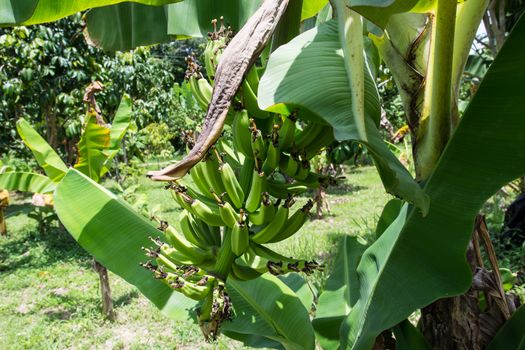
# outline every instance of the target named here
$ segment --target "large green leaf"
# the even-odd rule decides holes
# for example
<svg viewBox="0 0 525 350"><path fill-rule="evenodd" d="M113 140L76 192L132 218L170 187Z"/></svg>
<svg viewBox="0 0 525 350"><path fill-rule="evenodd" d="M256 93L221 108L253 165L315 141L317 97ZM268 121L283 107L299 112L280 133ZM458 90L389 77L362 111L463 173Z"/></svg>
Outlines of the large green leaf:
<svg viewBox="0 0 525 350"><path fill-rule="evenodd" d="M55 209L61 221L69 232L78 242L85 249L107 268L137 288L162 311L173 319L185 319L189 317L188 312L196 303L170 288L158 280L154 279L150 272L138 265L147 259L140 247L152 245L147 236L159 237L159 231L149 222L135 212L131 207L107 190L76 170L72 168L58 185L55 192Z"/></svg>
<svg viewBox="0 0 525 350"><path fill-rule="evenodd" d="M525 82L525 70L521 69L525 58L525 49L521 41L525 34L525 21L522 17L489 70L427 183L424 189L432 201L429 214L425 218L416 210L411 209L405 221L406 206L402 209L401 214L376 242L365 251L357 270L360 283L360 296L342 327L342 346L354 349L370 349L377 335L408 317L414 310L423 307L440 298L461 294L469 288L472 276L465 254L472 230L475 217L486 200L499 190L502 186L525 173L525 152L515 151L525 149L525 120L523 116L525 100L521 87Z"/></svg>
<svg viewBox="0 0 525 350"><path fill-rule="evenodd" d="M4 189L12 191L18 191L36 193L47 193L52 192L55 188L56 184L47 177L36 173L20 172L8 172L4 173L0 173L0 189Z"/></svg>
<svg viewBox="0 0 525 350"><path fill-rule="evenodd" d="M108 157L105 153L110 144L110 129L106 127L97 124L96 116L90 115L87 120L85 128L78 144L78 150L79 156L74 168L88 176L95 181L99 182L102 170Z"/></svg>
<svg viewBox="0 0 525 350"><path fill-rule="evenodd" d="M168 6L149 6L133 3L123 3L117 5L93 9L88 12L85 17L86 27L84 32L87 40L93 45L109 51L124 51L132 49L138 46L142 46L168 42L174 39L167 34L168 22Z"/></svg>
<svg viewBox="0 0 525 350"><path fill-rule="evenodd" d="M326 282L325 288L322 294L320 295L315 319L312 321L319 342L323 349L336 349L339 342L341 325L351 309L352 305L356 302L359 291L359 284L356 269L362 254L366 248L365 243L358 237L345 236L340 244L337 256L334 263L334 270Z"/></svg>
<svg viewBox="0 0 525 350"><path fill-rule="evenodd" d="M525 306L522 305L521 307L517 309L511 317L501 328L485 350L497 350L508 349L525 350Z"/></svg>
<svg viewBox="0 0 525 350"><path fill-rule="evenodd" d="M387 191L410 201L425 211L428 204L422 190L409 173L383 142L376 125L380 112L380 107L377 90L369 70L365 70L365 116L364 125L366 140L361 137L352 114L352 106L351 91L339 38L337 22L329 21L300 35L287 44L280 47L271 55L267 68L260 82L258 94L260 108L278 112L285 112L296 107L304 108L322 118L333 126L336 139L341 140L357 140L364 143L373 157Z"/></svg>
<svg viewBox="0 0 525 350"><path fill-rule="evenodd" d="M162 5L174 2L173 0L0 0L0 25L26 25L51 22L78 12L91 8L106 6L120 3L124 1L130 1L150 5Z"/></svg>
<svg viewBox="0 0 525 350"><path fill-rule="evenodd" d="M251 345L260 344L267 346L273 346L278 343L286 349L314 349L315 345L313 328L309 320L308 312L299 298L287 285L278 278L269 274L265 274L258 278L250 281L243 282L231 279L227 283L227 290L232 299L235 310L235 317L231 323L224 323L222 327L223 332L227 335Z"/></svg>
<svg viewBox="0 0 525 350"><path fill-rule="evenodd" d="M58 155L51 147L26 120L20 118L17 122L17 130L24 143L32 152L37 162L43 169L47 176L54 182L58 182L65 174L68 170L68 168Z"/></svg>

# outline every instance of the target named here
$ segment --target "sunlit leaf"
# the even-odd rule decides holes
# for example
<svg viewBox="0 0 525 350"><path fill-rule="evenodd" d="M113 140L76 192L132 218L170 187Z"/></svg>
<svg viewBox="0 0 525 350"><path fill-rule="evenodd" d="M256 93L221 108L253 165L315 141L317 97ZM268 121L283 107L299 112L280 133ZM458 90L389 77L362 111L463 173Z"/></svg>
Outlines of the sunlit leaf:
<svg viewBox="0 0 525 350"><path fill-rule="evenodd" d="M195 302L185 297L153 277L151 273L138 264L147 260L141 248L151 246L148 236L158 237L162 234L149 222L135 212L131 207L107 190L76 170L72 168L58 185L55 194L55 209L61 221L69 232L82 247L104 266L137 288L162 311L173 319L189 319L189 310L195 306Z"/></svg>
<svg viewBox="0 0 525 350"><path fill-rule="evenodd" d="M17 122L17 130L25 145L30 149L39 165L41 166L48 177L54 182L58 182L65 174L69 170L65 164L55 151L33 127L24 119L19 119Z"/></svg>
<svg viewBox="0 0 525 350"><path fill-rule="evenodd" d="M52 192L55 188L56 184L47 177L36 173L20 172L7 172L3 173L0 173L0 189L6 189L12 191L16 191L36 193L47 193Z"/></svg>

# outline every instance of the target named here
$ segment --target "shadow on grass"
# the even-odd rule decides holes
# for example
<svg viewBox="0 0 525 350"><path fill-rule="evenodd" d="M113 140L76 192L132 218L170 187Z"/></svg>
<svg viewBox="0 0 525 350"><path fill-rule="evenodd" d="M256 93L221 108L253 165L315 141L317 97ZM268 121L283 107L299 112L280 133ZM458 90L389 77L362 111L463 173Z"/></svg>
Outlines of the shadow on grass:
<svg viewBox="0 0 525 350"><path fill-rule="evenodd" d="M117 299L114 302L114 307L117 308L125 306L131 304L133 300L137 298L141 295L140 294L137 290L133 290L121 296Z"/></svg>
<svg viewBox="0 0 525 350"><path fill-rule="evenodd" d="M81 262L86 266L90 266L91 262L90 257L66 231L60 230L55 221L45 232L38 231L38 228L24 229L17 232L11 232L7 238L0 236L0 273L9 272L21 268L40 268L62 262L74 260Z"/></svg>

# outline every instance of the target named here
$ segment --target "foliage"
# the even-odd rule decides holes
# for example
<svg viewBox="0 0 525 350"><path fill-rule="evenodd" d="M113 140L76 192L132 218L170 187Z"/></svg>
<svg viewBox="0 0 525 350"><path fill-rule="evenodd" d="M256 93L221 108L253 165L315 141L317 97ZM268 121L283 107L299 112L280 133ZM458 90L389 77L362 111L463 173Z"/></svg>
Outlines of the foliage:
<svg viewBox="0 0 525 350"><path fill-rule="evenodd" d="M407 316L441 298L459 295L471 288L472 272L464 259L474 220L485 201L507 183L524 174L525 155L512 151L525 148L522 87L525 80L520 64L525 58L520 41L525 32L525 19L520 19L479 86L460 86L476 30L488 4L487 0L452 1L398 0L334 0L335 17L299 34L304 2L295 2L286 9L287 0L265 1L229 46L230 29L223 27L212 33L203 57L208 79L191 60L188 75L190 88L198 103L207 110L207 119L189 155L179 163L149 174L156 180L169 181L173 197L185 211L180 233L167 223L157 218L166 243L153 237L159 249L145 249L147 255L156 261L143 264L156 278L146 279L136 265L147 234L158 231L130 208L73 168L56 187L58 215L77 240L125 279L137 285L149 299L176 318L186 313L188 305L197 305L199 326L207 339L216 339L222 322L232 317L231 300L236 313L234 321L223 328L226 334L249 345L291 348L314 348L313 333L305 302L292 280L280 280L263 273L280 274L291 271L311 272L320 266L314 261L296 260L279 254L264 245L289 238L304 224L310 203L288 219L293 196L322 184L325 180L310 173L310 159L333 140L361 142L371 155L386 190L401 199L386 205L375 235L366 243L346 239L325 292L319 298L319 317L313 322L322 346L370 350L380 335L392 328L400 347L426 346L423 336L407 322ZM87 16L101 16L87 26L92 40L94 31L100 29L95 43L114 48L170 40L169 35L200 35L218 9L208 2L189 1L160 8L128 4L93 10ZM378 129L382 108L376 83L381 59L395 83L400 97L391 99L387 107L398 113L401 105L411 137L415 177L396 156L394 147L385 143ZM239 28L255 9L238 0L220 6L225 13L235 13ZM137 15L155 24L151 31L141 33ZM512 319L502 327L516 334L517 344L523 339ZM218 138L225 123L232 130L233 142ZM262 48L274 30L273 42L266 53ZM181 17L181 8L191 12L199 15ZM484 68L471 60L469 69ZM193 166L190 180L181 178ZM288 306L297 319L283 313ZM109 22L113 15L126 20ZM508 306L503 312L510 315L514 308ZM275 24L284 11L283 21ZM126 224L126 232L117 229ZM195 27L195 33L184 32Z"/></svg>

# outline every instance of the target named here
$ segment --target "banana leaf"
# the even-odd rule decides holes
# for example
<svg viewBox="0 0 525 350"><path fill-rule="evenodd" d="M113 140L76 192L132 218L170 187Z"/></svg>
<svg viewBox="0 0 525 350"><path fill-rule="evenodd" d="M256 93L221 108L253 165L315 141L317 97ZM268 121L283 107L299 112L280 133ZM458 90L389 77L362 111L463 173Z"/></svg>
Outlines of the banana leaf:
<svg viewBox="0 0 525 350"><path fill-rule="evenodd" d="M395 326L392 330L395 336L396 342L396 350L430 350L432 349L426 340L421 332L406 319L399 324Z"/></svg>
<svg viewBox="0 0 525 350"><path fill-rule="evenodd" d="M28 25L49 22L51 22L78 12L91 8L106 6L120 3L126 1L131 1L148 5L155 5L155 6L167 4L173 2L173 0L2 0L0 3L0 26Z"/></svg>
<svg viewBox="0 0 525 350"><path fill-rule="evenodd" d="M431 0L350 0L345 0L346 4L350 6L355 11L361 14L361 15L381 28L385 28L390 18L391 17L396 14L410 12L425 12L430 10L435 5L435 1Z"/></svg>
<svg viewBox="0 0 525 350"><path fill-rule="evenodd" d="M356 271L357 266L363 253L366 248L366 244L361 238L357 237L345 236L340 243L337 256L334 263L334 267L333 271L327 280L325 288L319 298L316 315L312 323L316 333L316 337L323 349L336 349L339 342L339 333L341 325L348 314L352 306L356 302L359 292L359 288L358 277Z"/></svg>
<svg viewBox="0 0 525 350"><path fill-rule="evenodd" d="M86 39L90 44L108 51L127 51L139 46L143 46L168 42L175 39L167 34L168 22L168 6L148 6L136 3L124 3L116 5L92 9L85 16L86 26L84 33Z"/></svg>
<svg viewBox="0 0 525 350"><path fill-rule="evenodd" d="M522 306L515 311L510 318L501 328L486 348L486 350L495 350L508 349L525 350L525 306Z"/></svg>
<svg viewBox="0 0 525 350"><path fill-rule="evenodd" d="M36 193L49 193L55 190L56 184L47 177L36 173L20 172L8 172L0 174L0 189L4 189L12 191L18 191Z"/></svg>
<svg viewBox="0 0 525 350"><path fill-rule="evenodd" d="M68 231L82 247L104 266L137 288L164 313L175 320L190 319L189 312L197 303L177 292L153 277L151 273L138 264L147 260L141 248L151 246L148 236L158 237L161 233L152 224L139 215L126 203L119 199L113 194L75 169L71 169L58 185L55 192L55 209L58 216Z"/></svg>
<svg viewBox="0 0 525 350"><path fill-rule="evenodd" d="M109 150L114 151L118 151L120 148L120 144L126 133L131 121L132 105L131 99L128 94L124 94L122 98L118 109L112 121L110 131L110 141Z"/></svg>
<svg viewBox="0 0 525 350"><path fill-rule="evenodd" d="M227 283L227 288L235 309L235 316L232 322L223 324L222 329L223 333L235 339L242 341L247 345L267 346L276 347L277 343L282 345L278 346L286 349L315 349L314 333L307 310L297 295L283 282L278 278L269 274L265 274L256 279L243 282L231 279Z"/></svg>
<svg viewBox="0 0 525 350"><path fill-rule="evenodd" d="M105 163L108 157L105 153L110 144L110 130L106 127L97 124L96 116L90 115L87 120L85 128L78 144L78 150L79 156L74 168L78 170L97 182L99 182L101 173Z"/></svg>
<svg viewBox="0 0 525 350"><path fill-rule="evenodd" d="M170 5L159 7L146 6L139 3L122 3L117 5L97 8L90 10L86 15L86 25L85 33L86 37L91 44L109 51L119 51L129 50L139 46L163 43L173 40L194 37L206 38L208 33L213 31L212 19L219 19L222 15L226 24L238 31L261 4L263 0L228 0L224 1L206 0L169 1ZM312 17L326 4L328 0L310 0L303 2L302 19Z"/></svg>
<svg viewBox="0 0 525 350"><path fill-rule="evenodd" d="M352 111L351 91L340 43L337 22L332 20L308 31L300 35L287 44L280 47L271 55L265 72L259 84L259 106L263 109L283 113L297 108L304 109L322 118L334 128L335 136L338 140L357 140L366 145L375 162L386 190L391 193L415 204L425 212L428 207L428 201L421 188L406 169L392 153L382 139L376 125L380 114L380 107L377 90L369 69L365 70L365 115L364 126L366 139L360 136ZM299 115L307 119L309 113Z"/></svg>
<svg viewBox="0 0 525 350"><path fill-rule="evenodd" d="M24 143L32 152L37 162L43 169L46 175L54 182L58 182L65 174L69 169L58 155L44 139L27 121L21 118L17 122L17 130Z"/></svg>
<svg viewBox="0 0 525 350"><path fill-rule="evenodd" d="M409 210L405 220L406 206L402 209L400 215L384 233L364 253L357 269L360 285L359 297L341 328L341 346L353 349L370 349L377 335L405 319L415 310L425 306L438 299L461 294L470 287L472 276L465 254L472 231L475 217L485 202L504 185L525 173L525 152L515 151L525 149L525 120L522 112L525 108L525 100L522 87L525 82L525 70L521 69L525 58L525 49L522 44L522 39L525 35L525 21L522 17L507 40L467 109L424 189L430 200L431 205L428 215L424 217L416 210Z"/></svg>

